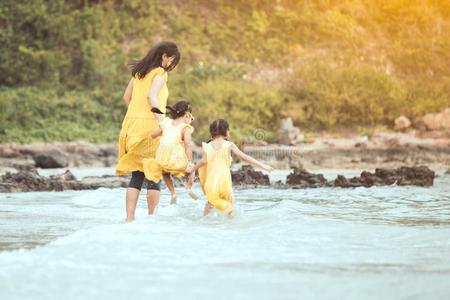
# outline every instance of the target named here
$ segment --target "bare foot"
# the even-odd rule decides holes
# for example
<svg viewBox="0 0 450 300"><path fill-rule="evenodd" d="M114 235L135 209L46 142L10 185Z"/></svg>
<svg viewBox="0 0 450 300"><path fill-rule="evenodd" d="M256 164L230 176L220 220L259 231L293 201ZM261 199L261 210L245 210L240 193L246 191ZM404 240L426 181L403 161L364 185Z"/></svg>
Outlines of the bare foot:
<svg viewBox="0 0 450 300"><path fill-rule="evenodd" d="M176 194L172 194L171 197L170 205L171 204L176 204L177 202L177 195Z"/></svg>
<svg viewBox="0 0 450 300"><path fill-rule="evenodd" d="M190 189L186 189L187 192L190 197L195 200L197 200L200 198Z"/></svg>

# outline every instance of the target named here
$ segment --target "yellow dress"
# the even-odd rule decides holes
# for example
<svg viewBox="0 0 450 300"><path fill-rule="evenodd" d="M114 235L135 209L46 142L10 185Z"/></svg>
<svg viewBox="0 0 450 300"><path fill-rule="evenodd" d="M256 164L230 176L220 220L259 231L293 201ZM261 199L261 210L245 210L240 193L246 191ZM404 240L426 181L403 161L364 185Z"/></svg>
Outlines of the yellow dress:
<svg viewBox="0 0 450 300"><path fill-rule="evenodd" d="M153 139L150 136L153 131L158 128L158 123L151 110L148 100L148 95L153 79L158 75L163 76L167 80L167 74L163 68L159 67L152 70L143 79L133 78L133 88L131 100L125 117L123 121L119 137L119 149L118 153L119 159L116 169L116 175L126 175L130 172L135 171L139 171L143 172L143 168L142 159L155 156L156 149L159 143L159 138ZM168 94L168 89L165 83L161 88L157 97L161 109L164 113L167 102Z"/></svg>
<svg viewBox="0 0 450 300"><path fill-rule="evenodd" d="M190 125L185 123L181 123L177 125L173 125L173 120L169 118L165 117L161 123L160 126L162 130L162 134L159 145L157 149L155 158L144 159L143 162L144 172L147 179L156 182L160 181L163 173L169 173L174 176L180 177L185 175L186 168L189 162L185 152L184 143L182 139L182 132L184 128L188 128L195 129Z"/></svg>
<svg viewBox="0 0 450 300"><path fill-rule="evenodd" d="M199 169L199 175L200 183L209 203L215 208L225 213L229 213L231 211L234 198L232 191L232 181L230 168L232 161L230 151L230 146L234 143L224 140L220 149L215 150L210 143L203 143L203 150L206 152L207 164Z"/></svg>

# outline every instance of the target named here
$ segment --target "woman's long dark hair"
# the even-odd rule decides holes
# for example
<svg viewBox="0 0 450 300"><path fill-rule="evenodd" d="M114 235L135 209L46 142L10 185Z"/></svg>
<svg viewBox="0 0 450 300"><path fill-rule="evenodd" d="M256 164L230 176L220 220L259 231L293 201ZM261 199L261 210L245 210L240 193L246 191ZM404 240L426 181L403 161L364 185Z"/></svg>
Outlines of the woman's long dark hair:
<svg viewBox="0 0 450 300"><path fill-rule="evenodd" d="M180 59L180 53L176 44L168 41L164 41L159 43L149 50L146 56L141 60L130 63L131 71L132 76L141 79L143 78L152 70L159 67L162 67L162 57L165 53L168 57L174 57L173 61L165 70L168 72L174 69L178 63Z"/></svg>

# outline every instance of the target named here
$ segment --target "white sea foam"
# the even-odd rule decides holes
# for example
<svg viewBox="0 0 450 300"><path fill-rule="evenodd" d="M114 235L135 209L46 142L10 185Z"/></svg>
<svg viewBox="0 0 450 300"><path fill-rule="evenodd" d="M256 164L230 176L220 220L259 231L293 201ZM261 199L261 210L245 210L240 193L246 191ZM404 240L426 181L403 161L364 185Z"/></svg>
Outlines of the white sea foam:
<svg viewBox="0 0 450 300"><path fill-rule="evenodd" d="M450 175L437 178L434 188L387 187L349 189L329 188L298 190L251 189L235 191L239 210L237 217L231 220L216 212L205 218L202 214L204 202L190 199L181 188L178 192L178 205L170 205L168 191L163 191L158 215L147 217L145 194L141 195L138 205L136 222L124 223L124 189L101 189L94 191L70 191L55 193L27 193L0 195L0 233L2 249L22 248L17 250L0 252L0 299L259 299L448 299L450 276ZM196 185L195 192L201 194Z"/></svg>

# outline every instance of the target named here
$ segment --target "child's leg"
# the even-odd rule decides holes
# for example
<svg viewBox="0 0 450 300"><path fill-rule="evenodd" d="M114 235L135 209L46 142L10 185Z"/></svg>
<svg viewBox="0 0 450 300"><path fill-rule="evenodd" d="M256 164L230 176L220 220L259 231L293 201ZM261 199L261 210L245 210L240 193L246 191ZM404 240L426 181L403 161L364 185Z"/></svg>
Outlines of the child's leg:
<svg viewBox="0 0 450 300"><path fill-rule="evenodd" d="M163 175L163 179L167 187L171 194L171 199L170 204L176 204L177 197L173 181L171 177L170 173L164 173Z"/></svg>
<svg viewBox="0 0 450 300"><path fill-rule="evenodd" d="M206 202L204 209L203 216L205 216L209 214L213 207L209 202Z"/></svg>
<svg viewBox="0 0 450 300"><path fill-rule="evenodd" d="M191 187L192 189L195 173L193 172L188 174L187 173L186 178L185 187L187 192L191 198L195 199L193 200L198 200L199 198L193 191L192 193Z"/></svg>
<svg viewBox="0 0 450 300"><path fill-rule="evenodd" d="M234 206L233 205L230 211L227 215L229 219L233 219L235 217L236 213Z"/></svg>

